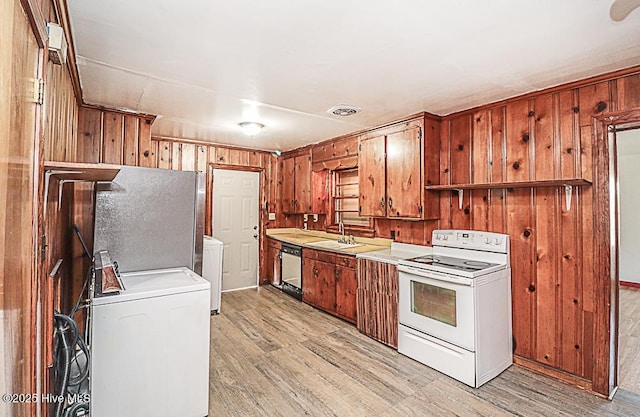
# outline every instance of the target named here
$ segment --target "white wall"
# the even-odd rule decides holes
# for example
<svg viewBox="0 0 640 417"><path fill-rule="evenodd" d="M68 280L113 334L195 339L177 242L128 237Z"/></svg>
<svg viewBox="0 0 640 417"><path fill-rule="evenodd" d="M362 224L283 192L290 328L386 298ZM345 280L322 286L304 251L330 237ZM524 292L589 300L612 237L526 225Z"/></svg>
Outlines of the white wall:
<svg viewBox="0 0 640 417"><path fill-rule="evenodd" d="M640 283L640 129L636 129L617 133L617 153L620 209L619 213L620 219L619 277L621 281Z"/></svg>

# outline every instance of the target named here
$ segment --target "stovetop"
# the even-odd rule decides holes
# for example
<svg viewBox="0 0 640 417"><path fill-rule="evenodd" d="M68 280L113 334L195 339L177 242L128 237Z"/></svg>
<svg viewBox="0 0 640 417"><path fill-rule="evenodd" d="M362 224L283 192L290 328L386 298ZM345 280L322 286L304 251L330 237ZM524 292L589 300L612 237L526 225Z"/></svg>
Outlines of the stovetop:
<svg viewBox="0 0 640 417"><path fill-rule="evenodd" d="M464 276L472 278L496 271L506 267L506 265L482 261L442 255L435 254L422 256L400 261L399 264L405 265L421 269L430 270L450 274Z"/></svg>

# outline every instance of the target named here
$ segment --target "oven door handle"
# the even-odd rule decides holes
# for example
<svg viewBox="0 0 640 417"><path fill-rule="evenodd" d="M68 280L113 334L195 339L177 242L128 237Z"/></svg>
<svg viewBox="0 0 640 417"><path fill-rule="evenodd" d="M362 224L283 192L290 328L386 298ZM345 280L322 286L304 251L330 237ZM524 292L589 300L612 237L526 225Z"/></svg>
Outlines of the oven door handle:
<svg viewBox="0 0 640 417"><path fill-rule="evenodd" d="M420 270L409 266L403 265L398 265L398 271L424 278L452 284L468 286L472 286L472 280L467 278L459 277L452 275L442 274L437 272Z"/></svg>

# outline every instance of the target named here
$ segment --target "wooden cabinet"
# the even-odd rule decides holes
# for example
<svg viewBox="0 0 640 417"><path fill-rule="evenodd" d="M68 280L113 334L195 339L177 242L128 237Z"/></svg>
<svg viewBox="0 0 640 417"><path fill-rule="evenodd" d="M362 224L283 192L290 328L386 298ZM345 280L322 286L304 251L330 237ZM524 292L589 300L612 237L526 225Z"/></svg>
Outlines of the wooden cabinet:
<svg viewBox="0 0 640 417"><path fill-rule="evenodd" d="M268 238L265 268L266 270L264 275L265 279L265 283L275 284L276 283L280 283L281 271L280 253L281 247L281 242L274 239Z"/></svg>
<svg viewBox="0 0 640 417"><path fill-rule="evenodd" d="M385 344L397 349L398 329L398 273L396 265L358 258L357 267L357 287L356 291L357 319L357 327L360 332Z"/></svg>
<svg viewBox="0 0 640 417"><path fill-rule="evenodd" d="M283 158L282 163L282 204L283 212L288 214L297 213L311 213L312 208L311 191L311 157L309 153Z"/></svg>
<svg viewBox="0 0 640 417"><path fill-rule="evenodd" d="M355 257L304 248L303 250L302 271L303 301L348 321L355 324L356 320L356 290Z"/></svg>
<svg viewBox="0 0 640 417"><path fill-rule="evenodd" d="M419 219L437 218L439 213L437 199L426 200L427 194L424 189L424 184L437 184L439 160L439 121L430 119L425 115L411 120L377 129L363 135L360 141L358 158L359 164L359 208L361 216Z"/></svg>
<svg viewBox="0 0 640 417"><path fill-rule="evenodd" d="M355 269L344 267L345 266L335 265L335 282L336 314L348 320L355 323L356 319L356 291L357 285Z"/></svg>

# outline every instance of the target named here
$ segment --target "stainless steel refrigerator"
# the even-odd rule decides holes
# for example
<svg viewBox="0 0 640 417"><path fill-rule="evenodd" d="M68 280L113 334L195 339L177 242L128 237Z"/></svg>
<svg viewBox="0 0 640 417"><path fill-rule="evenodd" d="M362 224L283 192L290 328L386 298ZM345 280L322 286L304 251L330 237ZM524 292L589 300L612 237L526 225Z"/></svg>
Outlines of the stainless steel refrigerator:
<svg viewBox="0 0 640 417"><path fill-rule="evenodd" d="M186 267L201 275L202 268L202 251L204 224L205 186L205 174L197 172L165 170L161 169L123 166L121 170L111 183L98 183L96 194L94 244L94 253L104 250L108 251L112 260L117 262L121 273L127 272L178 267Z"/></svg>

